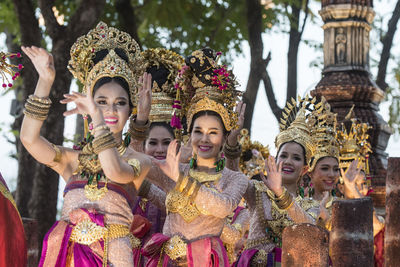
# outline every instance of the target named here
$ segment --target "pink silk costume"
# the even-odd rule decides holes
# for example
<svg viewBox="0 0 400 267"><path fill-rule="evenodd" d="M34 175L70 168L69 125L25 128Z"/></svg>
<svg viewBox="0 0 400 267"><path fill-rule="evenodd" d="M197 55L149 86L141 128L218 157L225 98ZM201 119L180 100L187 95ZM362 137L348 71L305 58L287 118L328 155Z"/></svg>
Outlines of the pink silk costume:
<svg viewBox="0 0 400 267"><path fill-rule="evenodd" d="M220 179L212 184L208 187L202 184L194 201L194 203L202 213L190 223L186 222L180 214L170 212L166 218L163 230L163 234L156 235L149 241L150 245L157 246L161 249L162 245L170 238L174 236L178 236L184 240L188 245L186 254L189 267L198 266L229 266L225 249L220 238L226 219L238 205L247 187L247 178L241 173L224 168ZM168 192L174 188L176 183L168 177L157 167L153 166L147 176L149 180L161 188L163 191ZM149 262L148 266L156 266L159 260L163 263L163 266L173 266L174 263L165 255L160 259L158 259L159 255L149 255L153 257ZM187 175L190 169L188 164L181 164L180 167L182 172ZM215 257L211 260L211 255Z"/></svg>
<svg viewBox="0 0 400 267"><path fill-rule="evenodd" d="M89 219L98 225L103 226L110 224L124 225L133 230L137 229L132 211L134 204L135 189L133 183L125 185L118 184L108 181L108 191L103 198L97 201L91 201L85 197L84 187L87 183L87 179L75 175L70 178L65 188L64 195L64 203L60 220L56 222L46 235L44 240L41 258L38 266L102 266L102 262L104 242L100 241L94 243L89 246L74 243L69 240L74 224L83 220ZM108 266L134 266L133 248L130 239L126 236L121 238L111 239L108 244ZM105 182L99 182L99 187L103 187Z"/></svg>
<svg viewBox="0 0 400 267"><path fill-rule="evenodd" d="M245 249L238 260L233 266L244 267L255 266L280 266L281 258L281 237L283 229L287 226L296 223L314 223L319 212L319 207L318 202L307 199L296 198L294 204L286 211L281 211L276 208L267 193L263 182L253 180L249 180L249 185L244 196L249 212L250 227ZM262 265L255 264L256 259L252 258L261 250L266 258ZM256 197L260 197L259 201Z"/></svg>

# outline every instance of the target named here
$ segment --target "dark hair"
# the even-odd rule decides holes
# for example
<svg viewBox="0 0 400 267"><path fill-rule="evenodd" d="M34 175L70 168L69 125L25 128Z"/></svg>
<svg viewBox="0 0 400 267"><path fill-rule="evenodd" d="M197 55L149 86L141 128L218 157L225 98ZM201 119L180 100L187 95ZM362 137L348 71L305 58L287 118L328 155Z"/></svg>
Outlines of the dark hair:
<svg viewBox="0 0 400 267"><path fill-rule="evenodd" d="M303 146L304 145L302 145L297 142L293 141L288 141L290 142L286 142L282 144L281 145L278 150L276 156L276 158L278 158L279 153L281 149L285 144L292 143L298 144L302 149L302 152L304 160L304 165L307 165L307 163L305 149Z"/></svg>
<svg viewBox="0 0 400 267"><path fill-rule="evenodd" d="M315 164L315 166L322 160L326 158L330 158L329 157L336 159L336 160L338 163L339 165L339 161L336 157L330 156L325 156L320 158L319 158ZM314 156L312 159L311 157L310 166L312 166L314 160L315 160ZM315 168L314 169L315 171Z"/></svg>
<svg viewBox="0 0 400 267"><path fill-rule="evenodd" d="M227 131L221 117L217 112L208 110L204 110L206 111L201 111L195 114L192 119L191 124L189 131L189 133L191 133L193 129L194 123L196 119L202 116L214 116L218 118L221 123L223 128L223 132L224 136L227 136L229 133L229 131Z"/></svg>
<svg viewBox="0 0 400 267"><path fill-rule="evenodd" d="M95 93L102 85L113 82L119 85L126 91L128 95L129 105L132 110L133 108L133 103L131 103L130 94L130 90L128 82L123 78L121 77L101 77L95 84L93 88L93 96ZM102 60L107 56L109 51L106 49L104 49L97 52L96 51L95 57L93 60L94 64L96 64ZM129 60L127 56L124 51L124 50L117 48L114 49L114 50L118 56L122 58L124 60L129 63Z"/></svg>
<svg viewBox="0 0 400 267"><path fill-rule="evenodd" d="M171 135L174 139L175 137L175 136L174 130L170 124L166 122L152 122L149 129L149 133L153 128L158 127L162 127L166 129Z"/></svg>
<svg viewBox="0 0 400 267"><path fill-rule="evenodd" d="M146 72L151 74L152 76L152 85L155 80L160 89L167 81L170 73L170 72L164 65L160 64L159 66L152 66L146 69Z"/></svg>

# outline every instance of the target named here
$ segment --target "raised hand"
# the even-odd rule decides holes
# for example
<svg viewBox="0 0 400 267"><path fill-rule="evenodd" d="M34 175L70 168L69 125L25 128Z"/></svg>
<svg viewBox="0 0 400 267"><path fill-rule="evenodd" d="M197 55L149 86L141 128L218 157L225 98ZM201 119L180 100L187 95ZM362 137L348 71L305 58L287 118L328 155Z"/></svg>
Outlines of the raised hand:
<svg viewBox="0 0 400 267"><path fill-rule="evenodd" d="M44 49L42 48L34 47L36 46L26 47L22 46L21 48L23 52L27 55L33 64L35 68L38 73L40 78L48 82L53 82L56 74L54 64L53 56Z"/></svg>
<svg viewBox="0 0 400 267"><path fill-rule="evenodd" d="M94 114L98 111L98 109L91 94L84 95L84 94L77 92L73 92L70 94L64 94L65 99L61 100L60 99L60 103L65 104L72 102L74 102L76 106L75 108L64 112L62 115L67 116L75 114L87 114L92 116Z"/></svg>
<svg viewBox="0 0 400 267"><path fill-rule="evenodd" d="M227 139L228 145L234 146L236 145L238 141L238 137L242 128L243 128L244 122L244 117L246 106L246 104L242 102L239 102L235 109L235 113L236 111L239 115L238 122L238 128L231 131L229 135L228 136L228 141Z"/></svg>
<svg viewBox="0 0 400 267"><path fill-rule="evenodd" d="M344 193L347 198L357 198L359 197L359 193L357 189L356 182L356 177L359 175L361 168L358 167L358 163L359 163L358 159L352 162L346 171L345 173L343 169L341 169L341 175L344 182L344 188L345 192Z"/></svg>
<svg viewBox="0 0 400 267"><path fill-rule="evenodd" d="M152 78L151 74L145 72L142 77L139 78L138 95L137 117L137 121L145 123L148 119L150 112L151 108L152 94Z"/></svg>
<svg viewBox="0 0 400 267"><path fill-rule="evenodd" d="M274 156L269 156L267 160L265 160L265 164L267 173L267 179L261 172L261 177L266 186L275 193L276 196L281 196L283 192L282 181L281 168L282 170L282 163L281 161L277 167Z"/></svg>
<svg viewBox="0 0 400 267"><path fill-rule="evenodd" d="M175 139L169 144L167 152L167 156L165 161L158 161L154 160L154 163L157 164L164 173L166 175L176 182L178 180L180 171L179 169L179 165L181 153L181 151L177 152L176 153L178 146L178 140Z"/></svg>
<svg viewBox="0 0 400 267"><path fill-rule="evenodd" d="M327 221L330 217L330 215L326 207L327 202L328 204L330 194L328 193L330 192L326 191L324 192L323 193L323 197L321 201L319 206L320 210L320 214L319 216L324 220L322 221Z"/></svg>

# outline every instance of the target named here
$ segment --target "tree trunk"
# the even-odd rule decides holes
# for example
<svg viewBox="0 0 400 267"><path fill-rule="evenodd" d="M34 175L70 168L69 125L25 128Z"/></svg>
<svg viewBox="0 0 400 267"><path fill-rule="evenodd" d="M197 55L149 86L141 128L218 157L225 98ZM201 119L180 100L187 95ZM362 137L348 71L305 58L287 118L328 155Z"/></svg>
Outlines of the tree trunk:
<svg viewBox="0 0 400 267"><path fill-rule="evenodd" d="M37 163L30 155L23 146L18 137L16 140L16 147L18 159L18 172L16 196L16 202L21 215L24 217L31 217L28 207L28 202L31 197L34 175L36 169ZM31 1L25 0L15 0L13 1L20 28L22 45L31 45L40 46L42 41L42 37L37 20L34 13L34 8ZM20 73L23 80L22 85L15 89L16 98L18 105L22 106L28 96L34 92L36 82L38 77L36 72L28 57L24 56L23 59L24 70ZM12 126L12 130L19 131L22 124L23 115L21 111L17 116Z"/></svg>
<svg viewBox="0 0 400 267"><path fill-rule="evenodd" d="M259 0L246 0L247 12L247 25L249 37L249 42L251 58L249 78L247 84L245 93L243 95L243 100L246 105L245 117L244 124L244 128L248 129L250 135L251 131L251 126L253 115L256 98L261 78L261 73L260 68L263 64L263 44L261 36L262 32L262 14L261 9L262 7Z"/></svg>
<svg viewBox="0 0 400 267"><path fill-rule="evenodd" d="M386 82L387 67L390 56L390 51L393 43L393 39L397 29L397 24L400 18L400 0L398 0L394 10L391 18L388 23L388 30L384 37L383 37L381 41L383 45L382 51L378 67L378 72L376 82L379 87L386 92L388 85Z"/></svg>

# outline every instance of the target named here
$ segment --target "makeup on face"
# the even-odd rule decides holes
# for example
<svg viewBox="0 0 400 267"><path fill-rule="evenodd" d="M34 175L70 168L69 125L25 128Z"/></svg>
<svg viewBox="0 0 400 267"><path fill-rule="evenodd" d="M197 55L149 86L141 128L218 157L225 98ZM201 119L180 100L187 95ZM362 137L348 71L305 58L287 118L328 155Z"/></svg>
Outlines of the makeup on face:
<svg viewBox="0 0 400 267"><path fill-rule="evenodd" d="M304 174L305 167L304 160L304 150L300 144L293 142L289 142L282 145L279 150L276 161L278 165L282 162L282 178L284 183L287 184L293 183L297 183L298 179Z"/></svg>
<svg viewBox="0 0 400 267"><path fill-rule="evenodd" d="M94 96L94 100L96 104L99 108L102 111L105 123L110 129L113 133L122 132L123 129L129 117L130 113L129 101L129 97L127 93L119 84L112 82L103 85L97 89Z"/></svg>
<svg viewBox="0 0 400 267"><path fill-rule="evenodd" d="M194 153L196 153L198 157L205 159L216 159L221 150L221 148L225 139L223 129L222 123L218 117L209 115L205 115L199 117L195 120L193 125L193 129L191 133L191 141Z"/></svg>
<svg viewBox="0 0 400 267"><path fill-rule="evenodd" d="M163 160L166 158L168 147L171 141L174 139L166 128L162 126L155 126L150 130L149 135L145 142L145 153L159 160Z"/></svg>

